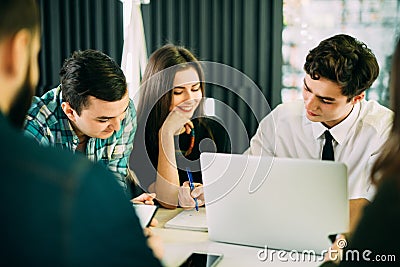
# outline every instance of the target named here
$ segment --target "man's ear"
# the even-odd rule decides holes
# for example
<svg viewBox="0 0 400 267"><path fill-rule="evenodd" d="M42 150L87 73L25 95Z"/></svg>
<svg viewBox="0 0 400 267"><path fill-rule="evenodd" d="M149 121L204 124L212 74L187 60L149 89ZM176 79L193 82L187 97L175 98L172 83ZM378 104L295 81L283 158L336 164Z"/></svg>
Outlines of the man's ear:
<svg viewBox="0 0 400 267"><path fill-rule="evenodd" d="M355 104L361 101L365 98L365 92L362 92L362 93L352 98L351 103L352 104L354 105Z"/></svg>
<svg viewBox="0 0 400 267"><path fill-rule="evenodd" d="M23 29L13 35L2 38L0 45L0 82L1 86L0 91L1 96L0 103L0 109L6 114L8 114L11 103L15 100L15 96L19 93L23 85L27 78L28 68L30 63L31 45L33 35L27 30Z"/></svg>
<svg viewBox="0 0 400 267"><path fill-rule="evenodd" d="M27 69L29 65L30 57L30 44L33 39L33 35L26 29L24 29L19 31L9 40L8 45L8 49L9 53L1 60L5 60L5 70L9 76L14 78L22 83L26 79Z"/></svg>
<svg viewBox="0 0 400 267"><path fill-rule="evenodd" d="M74 122L76 122L75 114L76 116L77 112L73 109L72 108L68 102L62 102L61 105L62 109L68 118L70 120Z"/></svg>

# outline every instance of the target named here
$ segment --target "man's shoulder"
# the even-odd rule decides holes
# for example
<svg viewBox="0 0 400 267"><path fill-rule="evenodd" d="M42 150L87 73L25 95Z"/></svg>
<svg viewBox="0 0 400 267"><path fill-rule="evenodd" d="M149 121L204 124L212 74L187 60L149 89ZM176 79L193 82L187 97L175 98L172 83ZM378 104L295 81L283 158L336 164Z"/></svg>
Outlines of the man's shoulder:
<svg viewBox="0 0 400 267"><path fill-rule="evenodd" d="M378 103L377 101L373 100L364 100L360 102L361 106L361 112L364 112L366 116L369 115L369 116L380 115L385 115L389 116L393 115L393 111L386 107Z"/></svg>
<svg viewBox="0 0 400 267"><path fill-rule="evenodd" d="M278 105L274 110L279 110L280 112L284 112L284 111L288 113L292 112L296 113L296 114L300 112L301 113L304 109L304 104L302 100L295 100L293 101L285 102Z"/></svg>
<svg viewBox="0 0 400 267"><path fill-rule="evenodd" d="M31 107L29 109L27 115L27 121L32 120L36 121L42 125L45 125L49 123L55 123L58 119L56 115L59 107L57 99L57 95L56 88L47 92L43 96L39 97L35 96L32 101Z"/></svg>
<svg viewBox="0 0 400 267"><path fill-rule="evenodd" d="M394 114L391 110L385 107L377 102L373 100L364 100L360 102L361 107L360 112L360 118L364 124L368 124L379 128L387 128L387 127L392 125L393 118Z"/></svg>
<svg viewBox="0 0 400 267"><path fill-rule="evenodd" d="M304 116L304 106L303 101L299 100L295 100L297 101L292 101L283 103L278 105L276 108L271 111L271 114L274 119L278 119L281 121L302 121Z"/></svg>
<svg viewBox="0 0 400 267"><path fill-rule="evenodd" d="M277 131L288 133L291 132L302 130L304 129L304 122L305 118L304 113L304 103L300 100L296 101L287 102L280 104L276 107L266 116L260 121L259 128L263 128L263 131L270 131L273 127Z"/></svg>

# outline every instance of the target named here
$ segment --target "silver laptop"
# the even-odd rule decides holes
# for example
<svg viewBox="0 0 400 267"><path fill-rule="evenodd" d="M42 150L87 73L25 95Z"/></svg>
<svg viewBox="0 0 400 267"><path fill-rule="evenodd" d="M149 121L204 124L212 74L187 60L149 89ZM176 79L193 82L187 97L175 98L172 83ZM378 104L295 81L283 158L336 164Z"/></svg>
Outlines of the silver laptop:
<svg viewBox="0 0 400 267"><path fill-rule="evenodd" d="M307 250L313 250L317 254L322 254L324 250L329 248L331 244L328 235L347 232L349 223L349 214L347 190L347 169L343 163L314 160L310 160L210 153L202 153L200 159L204 189L208 230L210 240L265 248L302 251Z"/></svg>

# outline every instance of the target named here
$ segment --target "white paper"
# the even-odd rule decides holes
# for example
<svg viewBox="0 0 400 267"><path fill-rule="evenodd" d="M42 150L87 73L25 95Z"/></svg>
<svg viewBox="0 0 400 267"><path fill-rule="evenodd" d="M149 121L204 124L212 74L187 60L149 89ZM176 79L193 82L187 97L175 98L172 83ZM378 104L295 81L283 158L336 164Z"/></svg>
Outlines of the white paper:
<svg viewBox="0 0 400 267"><path fill-rule="evenodd" d="M199 208L199 211L194 210L196 209L190 210L184 210L177 215L172 219L168 221L165 225L165 228L171 228L187 230L202 231L208 231L205 208Z"/></svg>
<svg viewBox="0 0 400 267"><path fill-rule="evenodd" d="M138 216L140 223L143 228L147 227L155 212L157 208L157 206L153 205L137 204L133 204L134 209L135 207L136 215Z"/></svg>

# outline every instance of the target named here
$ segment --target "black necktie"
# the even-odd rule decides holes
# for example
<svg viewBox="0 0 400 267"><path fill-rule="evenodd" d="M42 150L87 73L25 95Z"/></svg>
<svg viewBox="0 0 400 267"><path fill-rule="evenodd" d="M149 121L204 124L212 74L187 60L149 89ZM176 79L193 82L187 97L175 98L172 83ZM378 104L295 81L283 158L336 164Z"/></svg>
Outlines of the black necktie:
<svg viewBox="0 0 400 267"><path fill-rule="evenodd" d="M332 142L333 138L329 131L327 129L325 132L325 142L322 153L322 160L334 160L334 154Z"/></svg>

